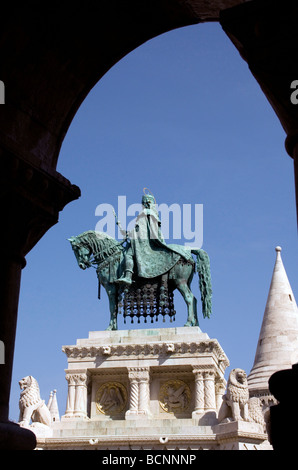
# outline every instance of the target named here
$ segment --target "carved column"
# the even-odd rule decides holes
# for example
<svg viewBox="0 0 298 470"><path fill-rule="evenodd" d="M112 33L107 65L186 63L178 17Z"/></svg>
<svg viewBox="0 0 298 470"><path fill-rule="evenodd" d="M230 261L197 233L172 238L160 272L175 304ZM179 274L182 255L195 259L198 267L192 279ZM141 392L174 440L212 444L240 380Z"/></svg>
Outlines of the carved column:
<svg viewBox="0 0 298 470"><path fill-rule="evenodd" d="M137 373L133 370L129 370L129 371L128 375L130 384L129 405L129 409L126 413L126 417L132 416L132 417L136 416L138 412L139 396L139 386L138 382Z"/></svg>
<svg viewBox="0 0 298 470"><path fill-rule="evenodd" d="M138 413L144 415L148 415L149 413L149 399L150 395L149 386L150 379L149 378L149 368L144 369L143 367L142 369L139 373L139 408Z"/></svg>
<svg viewBox="0 0 298 470"><path fill-rule="evenodd" d="M205 412L210 411L216 411L215 389L215 375L214 371L210 370L204 372L204 380L205 402Z"/></svg>
<svg viewBox="0 0 298 470"><path fill-rule="evenodd" d="M150 395L149 388L149 368L140 367L128 368L128 375L130 383L130 388L129 409L126 413L126 419L135 418L141 415L145 416L149 414L149 399Z"/></svg>
<svg viewBox="0 0 298 470"><path fill-rule="evenodd" d="M75 390L74 413L74 417L79 418L86 418L87 416L87 377L86 373L75 374L75 383L76 381Z"/></svg>
<svg viewBox="0 0 298 470"><path fill-rule="evenodd" d="M72 374L68 374L66 375L66 379L68 382L68 392L66 410L64 418L73 417L75 402L75 379L73 375Z"/></svg>
<svg viewBox="0 0 298 470"><path fill-rule="evenodd" d="M87 417L87 375L84 370L84 372L75 371L75 372L66 374L66 379L68 382L68 392L66 410L65 414L63 417L63 419L75 418L74 419Z"/></svg>
<svg viewBox="0 0 298 470"><path fill-rule="evenodd" d="M216 406L217 412L218 412L221 406L223 398L224 393L225 395L226 387L226 383L223 379L221 380L216 382L215 385Z"/></svg>
<svg viewBox="0 0 298 470"><path fill-rule="evenodd" d="M203 372L200 368L195 368L194 367L193 372L195 376L195 401L194 412L192 413L192 417L194 418L203 414L204 413L205 403L204 377Z"/></svg>
<svg viewBox="0 0 298 470"><path fill-rule="evenodd" d="M1 254L0 273L0 341L4 343L5 353L4 364L0 364L0 445L7 449L12 445L14 449L31 449L33 441L30 437L32 433L28 430L28 447L20 436L21 432L25 433L14 425L9 428L9 402L16 332L19 294L22 270L26 264L25 256L31 250L47 231L51 227L57 223L59 213L67 203L79 197L79 188L73 186L64 178L53 170L52 175L24 160L0 149L1 167L0 203L2 219L4 223L0 233Z"/></svg>

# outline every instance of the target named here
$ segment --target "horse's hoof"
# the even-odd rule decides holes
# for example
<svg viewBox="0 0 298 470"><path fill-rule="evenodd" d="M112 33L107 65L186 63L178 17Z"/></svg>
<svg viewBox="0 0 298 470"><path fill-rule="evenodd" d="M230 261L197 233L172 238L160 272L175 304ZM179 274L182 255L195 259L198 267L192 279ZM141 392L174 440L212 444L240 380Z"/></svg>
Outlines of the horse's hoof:
<svg viewBox="0 0 298 470"><path fill-rule="evenodd" d="M186 327L192 327L199 326L198 322L185 322L187 323L183 326Z"/></svg>

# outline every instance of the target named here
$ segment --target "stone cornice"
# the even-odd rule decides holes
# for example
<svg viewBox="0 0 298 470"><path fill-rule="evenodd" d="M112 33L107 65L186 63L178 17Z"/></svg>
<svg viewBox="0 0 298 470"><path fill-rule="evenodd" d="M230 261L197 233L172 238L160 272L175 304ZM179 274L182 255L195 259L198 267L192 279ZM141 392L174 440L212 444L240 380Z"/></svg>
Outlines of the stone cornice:
<svg viewBox="0 0 298 470"><path fill-rule="evenodd" d="M67 355L68 359L94 359L99 357L106 358L111 356L116 357L133 357L140 356L144 357L173 356L193 355L200 354L207 355L214 354L219 362L222 362L225 367L229 366L229 362L223 350L216 340L211 339L199 342L159 342L139 344L117 344L94 346L95 345L85 346L81 345L67 346L63 346L62 351Z"/></svg>

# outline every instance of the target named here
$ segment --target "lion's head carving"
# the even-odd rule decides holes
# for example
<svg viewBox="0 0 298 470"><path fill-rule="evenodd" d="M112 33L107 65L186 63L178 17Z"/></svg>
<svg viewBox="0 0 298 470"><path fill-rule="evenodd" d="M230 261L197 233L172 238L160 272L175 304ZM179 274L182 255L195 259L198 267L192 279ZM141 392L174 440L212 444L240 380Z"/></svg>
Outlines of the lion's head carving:
<svg viewBox="0 0 298 470"><path fill-rule="evenodd" d="M49 426L51 425L51 415L49 410L40 396L40 392L38 383L33 376L27 376L22 379L18 382L22 391L20 395L19 405L20 411L20 416L19 423L23 426L29 426L30 420L32 418L32 425L39 423Z"/></svg>
<svg viewBox="0 0 298 470"><path fill-rule="evenodd" d="M37 404L41 402L41 400L39 386L36 380L33 376L27 376L22 379L19 382L20 387L22 391L20 395L20 407L27 407L28 406Z"/></svg>
<svg viewBox="0 0 298 470"><path fill-rule="evenodd" d="M227 397L228 401L234 402L238 402L244 404L248 402L249 398L249 393L248 388L247 377L246 372L242 369L236 368L231 371L229 377L227 385Z"/></svg>

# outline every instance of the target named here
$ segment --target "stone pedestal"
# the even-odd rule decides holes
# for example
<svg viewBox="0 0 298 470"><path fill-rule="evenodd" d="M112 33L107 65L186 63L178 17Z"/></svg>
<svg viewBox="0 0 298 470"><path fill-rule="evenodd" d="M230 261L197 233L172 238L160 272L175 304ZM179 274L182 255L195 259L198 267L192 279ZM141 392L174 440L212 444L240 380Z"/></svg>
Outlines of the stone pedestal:
<svg viewBox="0 0 298 470"><path fill-rule="evenodd" d="M220 449L221 443L219 436L221 429L217 419L217 414L226 385L224 374L229 362L217 340L211 339L197 327L91 332L87 339L78 339L76 345L62 347L68 359L66 374L68 385L68 396L66 410L60 421L53 423L53 437L38 441L38 447L46 449L88 449L92 448L105 449ZM266 439L262 430L256 432L255 422L252 440L257 445ZM234 432L233 439L238 439Z"/></svg>
<svg viewBox="0 0 298 470"><path fill-rule="evenodd" d="M116 415L123 419L138 419L150 416L165 419L172 417L189 418L200 418L206 415L216 417L216 385L225 383L224 374L228 361L218 342L211 339L198 328L183 328L90 332L88 339L78 340L76 346L65 346L63 349L68 358L68 367L66 375L69 385L69 389L66 413L63 419L73 419L86 417L90 408L89 418L106 420ZM80 389L88 386L89 394ZM124 406L116 406L119 401Z"/></svg>

